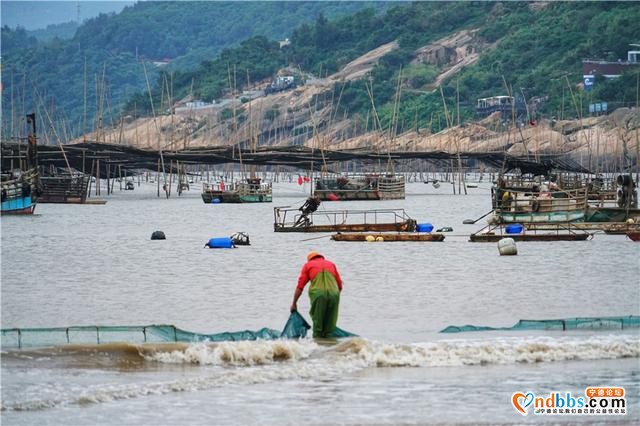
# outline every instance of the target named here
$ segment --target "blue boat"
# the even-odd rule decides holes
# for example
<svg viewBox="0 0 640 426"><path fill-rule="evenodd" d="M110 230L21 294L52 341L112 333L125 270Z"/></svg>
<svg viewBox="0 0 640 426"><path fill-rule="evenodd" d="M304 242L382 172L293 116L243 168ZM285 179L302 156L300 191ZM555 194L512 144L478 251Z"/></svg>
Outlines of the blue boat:
<svg viewBox="0 0 640 426"><path fill-rule="evenodd" d="M25 170L8 167L6 171L4 169L5 164L3 161L3 169L1 175L1 205L0 214L24 215L33 214L40 191L40 186L39 175L37 167L37 146L35 113L27 114L27 123L32 126L28 139L26 155L26 166ZM22 163L22 158L20 158L20 163Z"/></svg>
<svg viewBox="0 0 640 426"><path fill-rule="evenodd" d="M36 203L36 192L32 186L37 185L37 169L33 168L25 173L19 171L19 176L13 179L4 180L5 175L3 173L2 190L1 214L32 214L35 209Z"/></svg>

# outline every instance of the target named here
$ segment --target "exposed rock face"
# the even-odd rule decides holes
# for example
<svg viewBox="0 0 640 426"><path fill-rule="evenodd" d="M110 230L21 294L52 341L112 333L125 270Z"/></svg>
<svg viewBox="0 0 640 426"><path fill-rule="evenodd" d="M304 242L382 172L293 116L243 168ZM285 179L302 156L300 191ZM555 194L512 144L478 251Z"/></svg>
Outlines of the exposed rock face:
<svg viewBox="0 0 640 426"><path fill-rule="evenodd" d="M430 86L431 91L435 89L447 78L456 73L462 68L476 62L479 58L481 53L493 47L477 35L478 30L463 30L448 37L440 39L433 43L416 50L416 57L411 64L428 64L437 66L442 70L436 78L434 82Z"/></svg>
<svg viewBox="0 0 640 426"><path fill-rule="evenodd" d="M337 117L332 107L335 84L365 78L381 57L399 46L395 41L381 46L352 61L336 74L323 78L308 79L306 84L295 89L259 97L243 103L240 98L221 100L204 108L184 109L177 114L133 120L128 116L117 129L87 135L87 139L126 144L142 148L170 150L184 149L189 147L240 144L247 148L258 142L262 145L304 145L325 149L340 149L363 148L384 151L392 150L493 151L507 150L512 153L572 153L577 155L629 157L637 156L640 119L638 109L621 108L607 116L586 118L574 121L543 121L517 129L504 129L499 112L480 121L452 128L433 134L426 130L412 131L395 137L365 131L364 124L345 117ZM476 30L465 30L417 50L415 63L427 63L437 65L441 71L432 87L437 87L441 81L477 59L480 53L492 47L479 38ZM235 123L231 118L235 114Z"/></svg>
<svg viewBox="0 0 640 426"><path fill-rule="evenodd" d="M395 40L394 42L388 43L377 48L349 63L341 70L330 77L331 80L338 81L351 81L364 78L378 62L380 58L400 46L398 44Z"/></svg>
<svg viewBox="0 0 640 426"><path fill-rule="evenodd" d="M482 40L477 35L477 30L464 30L446 38L441 39L433 43L416 50L416 57L412 62L413 64L418 63L424 63L439 66L456 64L471 54L478 53L486 49L488 44Z"/></svg>

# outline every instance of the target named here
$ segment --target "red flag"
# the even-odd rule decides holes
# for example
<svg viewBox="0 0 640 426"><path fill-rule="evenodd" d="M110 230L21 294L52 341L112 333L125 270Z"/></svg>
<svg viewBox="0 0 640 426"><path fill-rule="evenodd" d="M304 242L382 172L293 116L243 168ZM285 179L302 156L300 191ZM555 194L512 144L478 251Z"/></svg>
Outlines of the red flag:
<svg viewBox="0 0 640 426"><path fill-rule="evenodd" d="M304 176L304 182L310 182L310 178L308 176Z"/></svg>
<svg viewBox="0 0 640 426"><path fill-rule="evenodd" d="M302 176L299 175L298 178L298 185L303 185L303 180Z"/></svg>

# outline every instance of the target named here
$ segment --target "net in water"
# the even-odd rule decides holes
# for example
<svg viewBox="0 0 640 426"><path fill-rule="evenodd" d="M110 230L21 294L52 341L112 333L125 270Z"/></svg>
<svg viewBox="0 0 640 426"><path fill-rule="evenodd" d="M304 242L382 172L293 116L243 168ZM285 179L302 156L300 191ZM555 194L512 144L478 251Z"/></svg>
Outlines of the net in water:
<svg viewBox="0 0 640 426"><path fill-rule="evenodd" d="M68 344L97 344L121 342L132 343L195 342L207 341L212 342L235 341L288 339L305 338L310 326L301 314L295 311L290 314L289 318L282 331L268 328L262 328L256 331L249 330L208 334L197 333L183 330L171 325L121 326L82 326L47 328L22 328L2 329L2 348L41 347L56 346ZM337 328L332 336L338 338L355 336L355 334Z"/></svg>
<svg viewBox="0 0 640 426"><path fill-rule="evenodd" d="M516 330L563 330L590 329L615 329L636 328L640 328L640 316L631 316L597 317L583 317L563 319L537 320L521 320L512 327L495 327L470 325L458 326L449 326L439 332L443 333L451 333L475 331Z"/></svg>

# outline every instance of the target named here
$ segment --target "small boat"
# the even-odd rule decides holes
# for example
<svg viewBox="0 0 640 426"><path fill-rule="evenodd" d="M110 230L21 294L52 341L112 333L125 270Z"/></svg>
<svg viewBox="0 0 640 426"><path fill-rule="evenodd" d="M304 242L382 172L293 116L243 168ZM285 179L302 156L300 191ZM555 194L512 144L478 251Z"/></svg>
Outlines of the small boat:
<svg viewBox="0 0 640 426"><path fill-rule="evenodd" d="M35 113L27 114L27 123L32 125L28 138L26 154L26 170L7 167L7 170L2 169L0 182L1 192L1 203L0 214L23 215L32 215L35 209L37 200L41 192L39 173L37 167L37 146ZM20 161L24 158L20 156Z"/></svg>
<svg viewBox="0 0 640 426"><path fill-rule="evenodd" d="M367 175L327 177L317 178L315 182L314 196L318 197L322 201L335 201L372 200L401 199L405 199L405 181L403 176L391 174L365 174Z"/></svg>
<svg viewBox="0 0 640 426"><path fill-rule="evenodd" d="M35 187L37 184L37 169L33 168L24 173L18 170L12 174L2 174L1 193L2 197L1 204L1 214L24 215L33 214L36 206L36 191Z"/></svg>
<svg viewBox="0 0 640 426"><path fill-rule="evenodd" d="M421 242L443 241L446 237L444 235L437 233L376 233L372 234L368 233L338 233L331 236L331 240L338 241L363 242L363 241L390 242L404 241Z"/></svg>
<svg viewBox="0 0 640 426"><path fill-rule="evenodd" d="M492 191L492 203L495 217L499 223L564 223L584 220L587 203L587 192L586 188L570 190L548 190L516 188L494 187Z"/></svg>
<svg viewBox="0 0 640 426"><path fill-rule="evenodd" d="M247 203L272 202L272 183L261 183L261 178L248 178L243 182L224 183L223 181L217 184L204 183L201 196L205 204L215 203Z"/></svg>
<svg viewBox="0 0 640 426"><path fill-rule="evenodd" d="M300 208L278 207L274 208L274 232L415 232L417 225L416 220L409 217L403 209L350 210L322 211L304 211L304 206Z"/></svg>

